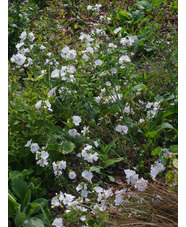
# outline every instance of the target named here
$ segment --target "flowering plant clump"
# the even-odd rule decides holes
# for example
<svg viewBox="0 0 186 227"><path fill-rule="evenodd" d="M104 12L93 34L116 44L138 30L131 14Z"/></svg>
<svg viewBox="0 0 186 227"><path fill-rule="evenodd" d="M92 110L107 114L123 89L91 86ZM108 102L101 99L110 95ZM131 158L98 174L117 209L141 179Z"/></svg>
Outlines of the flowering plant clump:
<svg viewBox="0 0 186 227"><path fill-rule="evenodd" d="M44 10L33 12L33 16L27 27L20 30L14 52L9 59L10 70L9 83L9 172L10 192L9 199L10 209L9 220L12 226L53 226L57 227L68 226L105 226L112 216L109 211L119 211L133 205L134 203L144 205L145 192L149 190L150 186L161 178L161 182L176 187L177 183L178 164L177 129L177 91L175 78L176 72L176 51L174 43L175 36L170 26L169 37L172 46L166 46L167 39L161 43L164 38L159 32L159 23L145 12L158 7L155 3L148 4L140 0L126 10L114 6L111 2L98 2L94 5L78 2L75 6L72 0L66 4L53 1L47 5ZM129 220L137 213L127 210ZM29 6L29 1L24 1L24 14ZM141 212L140 221L148 219L141 216ZM34 16L38 12L38 19Z"/></svg>

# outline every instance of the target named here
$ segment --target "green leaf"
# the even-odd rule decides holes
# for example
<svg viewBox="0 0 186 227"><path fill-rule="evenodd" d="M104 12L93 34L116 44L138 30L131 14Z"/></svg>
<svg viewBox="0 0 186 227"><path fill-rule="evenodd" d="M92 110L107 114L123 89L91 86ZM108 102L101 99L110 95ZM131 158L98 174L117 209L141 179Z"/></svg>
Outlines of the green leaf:
<svg viewBox="0 0 186 227"><path fill-rule="evenodd" d="M28 189L28 190L22 203L21 207L23 212L25 213L27 209L29 202L30 204L31 194L31 189Z"/></svg>
<svg viewBox="0 0 186 227"><path fill-rule="evenodd" d="M174 129L174 128L171 124L167 123L162 123L161 125L157 127L158 130L167 129Z"/></svg>
<svg viewBox="0 0 186 227"><path fill-rule="evenodd" d="M161 147L158 147L154 149L151 153L152 156L154 156L158 155L161 151Z"/></svg>
<svg viewBox="0 0 186 227"><path fill-rule="evenodd" d="M143 11L139 10L134 11L132 12L132 16L134 20L141 20L144 14Z"/></svg>
<svg viewBox="0 0 186 227"><path fill-rule="evenodd" d="M91 173L92 172L102 173L101 172L102 167L100 166L92 166L90 169Z"/></svg>
<svg viewBox="0 0 186 227"><path fill-rule="evenodd" d="M24 221L22 225L24 227L45 227L44 224L42 220L36 217L31 217L33 218L29 218L25 220Z"/></svg>
<svg viewBox="0 0 186 227"><path fill-rule="evenodd" d="M39 204L43 207L47 207L48 205L48 200L44 198L39 198L33 201L33 203L35 203Z"/></svg>
<svg viewBox="0 0 186 227"><path fill-rule="evenodd" d="M162 118L164 118L168 116L173 114L177 114L178 112L178 105L172 105L174 106L169 106L171 107L167 108L167 110L163 113Z"/></svg>
<svg viewBox="0 0 186 227"><path fill-rule="evenodd" d="M178 152L178 145L172 145L171 147L170 145L169 151L172 153L177 154Z"/></svg>
<svg viewBox="0 0 186 227"><path fill-rule="evenodd" d="M17 212L20 205L20 204L16 202L16 201L13 197L13 196L8 193L8 217L14 217Z"/></svg>
<svg viewBox="0 0 186 227"><path fill-rule="evenodd" d="M113 176L109 176L108 174L108 178L109 178L111 182L115 182L115 177Z"/></svg>
<svg viewBox="0 0 186 227"><path fill-rule="evenodd" d="M174 159L173 160L173 165L177 170L178 168L178 159L176 158Z"/></svg>
<svg viewBox="0 0 186 227"><path fill-rule="evenodd" d="M60 147L63 151L64 149L66 153L71 153L75 148L75 144L71 142L66 140L67 141L64 141L62 145Z"/></svg>
<svg viewBox="0 0 186 227"><path fill-rule="evenodd" d="M156 130L158 131L154 131L146 133L146 136L148 136L152 138L154 138L154 137L158 135L156 134L158 134L160 130Z"/></svg>
<svg viewBox="0 0 186 227"><path fill-rule="evenodd" d="M40 204L36 203L33 203L33 202L28 205L30 205L30 209L28 215L27 216L29 217L33 214L38 213L36 212L40 211Z"/></svg>
<svg viewBox="0 0 186 227"><path fill-rule="evenodd" d="M12 183L12 189L15 193L21 200L22 201L23 201L27 192L27 184L23 179L18 176L16 177L15 177L11 179Z"/></svg>
<svg viewBox="0 0 186 227"><path fill-rule="evenodd" d="M146 90L148 90L148 87L146 85L142 84L137 84L139 85L134 86L132 90L135 91L139 91L143 89Z"/></svg>
<svg viewBox="0 0 186 227"><path fill-rule="evenodd" d="M109 151L115 144L115 142L119 139L117 138L115 139L106 146L104 150L105 156Z"/></svg>
<svg viewBox="0 0 186 227"><path fill-rule="evenodd" d="M105 164L104 163L104 168L108 167L109 166L119 162L123 160L125 158L116 158L114 159L110 159L104 162Z"/></svg>
<svg viewBox="0 0 186 227"><path fill-rule="evenodd" d="M123 10L122 12L121 10L117 16L117 20L118 19L130 20L130 17L128 15L127 10Z"/></svg>
<svg viewBox="0 0 186 227"><path fill-rule="evenodd" d="M15 218L15 222L16 226L20 226L26 218L26 214L19 211L18 211Z"/></svg>
<svg viewBox="0 0 186 227"><path fill-rule="evenodd" d="M134 4L136 5L138 9L142 10L145 9L149 9L150 7L150 6L149 2L145 1L140 1Z"/></svg>

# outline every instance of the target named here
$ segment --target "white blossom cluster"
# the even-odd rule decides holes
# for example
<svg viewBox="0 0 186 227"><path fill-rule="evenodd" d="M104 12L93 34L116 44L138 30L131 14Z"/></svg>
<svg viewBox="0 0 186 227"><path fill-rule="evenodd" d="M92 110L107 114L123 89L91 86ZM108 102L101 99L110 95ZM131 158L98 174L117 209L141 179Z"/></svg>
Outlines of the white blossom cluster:
<svg viewBox="0 0 186 227"><path fill-rule="evenodd" d="M103 6L101 4L97 4L94 6L88 5L87 8L88 12L90 10L97 12L99 12L101 7Z"/></svg>
<svg viewBox="0 0 186 227"><path fill-rule="evenodd" d="M76 70L74 66L70 65L66 65L68 66L62 66L61 70L57 69L54 69L51 74L51 78L57 78L61 77L61 79L62 81L75 82L75 78L73 74Z"/></svg>
<svg viewBox="0 0 186 227"><path fill-rule="evenodd" d="M87 143L85 147L79 155L79 157L83 157L84 159L85 160L91 163L93 163L93 162L98 160L99 156L98 158L98 153L96 152L93 153L91 150L92 149L92 145L89 145Z"/></svg>
<svg viewBox="0 0 186 227"><path fill-rule="evenodd" d="M126 175L128 185L129 184L131 183L132 184L139 190L137 191L144 191L147 187L147 185L148 181L143 179L143 177L139 179L138 178L139 175L138 174L137 175L135 171L128 169L123 171L125 172Z"/></svg>
<svg viewBox="0 0 186 227"><path fill-rule="evenodd" d="M76 58L77 52L74 50L69 50L71 49L67 46L66 46L62 49L61 54L62 58L69 59L70 60L74 60Z"/></svg>
<svg viewBox="0 0 186 227"><path fill-rule="evenodd" d="M116 131L122 134L122 135L127 134L128 131L128 127L126 125L122 125L118 124L115 128Z"/></svg>
<svg viewBox="0 0 186 227"><path fill-rule="evenodd" d="M151 110L148 110L147 113L147 118L150 119L155 117L156 114L157 116L158 111L160 108L160 102L153 102L155 103L151 102L148 102L146 106L147 109L150 109L151 107Z"/></svg>
<svg viewBox="0 0 186 227"><path fill-rule="evenodd" d="M53 162L52 164L55 177L56 176L61 176L62 174L62 170L65 170L66 168L66 161L62 161L64 160L61 161L56 163L57 162Z"/></svg>
<svg viewBox="0 0 186 227"><path fill-rule="evenodd" d="M132 45L134 41L134 39L130 36L128 36L128 40L126 37L121 38L120 43L124 46L132 46Z"/></svg>
<svg viewBox="0 0 186 227"><path fill-rule="evenodd" d="M32 143L32 139L28 141L27 142L25 146L26 147L30 147L30 150L31 152L36 154L35 159L36 157L37 162L35 163L39 165L42 167L47 166L48 164L47 158L49 157L49 153L48 152L43 150L40 153L39 151L39 147L38 143ZM42 147L42 149L45 149L45 147Z"/></svg>

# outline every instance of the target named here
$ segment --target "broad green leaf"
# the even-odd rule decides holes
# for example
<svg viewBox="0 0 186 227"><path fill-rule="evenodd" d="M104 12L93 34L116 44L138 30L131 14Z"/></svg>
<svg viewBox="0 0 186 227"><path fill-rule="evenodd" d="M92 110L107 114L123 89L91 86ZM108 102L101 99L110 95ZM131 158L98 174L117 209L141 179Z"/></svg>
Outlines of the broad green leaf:
<svg viewBox="0 0 186 227"><path fill-rule="evenodd" d="M153 138L158 135L158 134L160 130L156 130L158 131L154 131L146 133L146 136L148 136L152 138Z"/></svg>
<svg viewBox="0 0 186 227"><path fill-rule="evenodd" d="M132 90L135 91L139 91L143 89L146 90L148 90L148 87L146 85L142 84L137 84L139 85L134 86Z"/></svg>
<svg viewBox="0 0 186 227"><path fill-rule="evenodd" d="M19 211L18 211L15 218L15 222L16 226L20 226L26 218L26 214Z"/></svg>
<svg viewBox="0 0 186 227"><path fill-rule="evenodd" d="M27 209L29 202L30 204L31 194L31 189L28 189L28 190L22 203L21 207L23 212L25 213Z"/></svg>
<svg viewBox="0 0 186 227"><path fill-rule="evenodd" d="M121 10L117 16L117 19L121 19L130 20L130 17L128 15L127 10L123 10L122 12Z"/></svg>
<svg viewBox="0 0 186 227"><path fill-rule="evenodd" d="M108 167L109 166L119 162L123 160L125 158L116 158L114 159L110 159L106 161L105 160L104 168Z"/></svg>
<svg viewBox="0 0 186 227"><path fill-rule="evenodd" d="M92 172L102 173L101 172L102 167L100 166L92 166L90 169L91 173Z"/></svg>
<svg viewBox="0 0 186 227"><path fill-rule="evenodd" d="M149 2L145 1L140 1L134 4L136 5L138 9L142 10L145 9L149 9L150 7L150 6Z"/></svg>
<svg viewBox="0 0 186 227"><path fill-rule="evenodd" d="M64 149L66 153L71 153L75 148L75 144L71 142L66 140L67 141L64 141L62 145L60 147L63 151Z"/></svg>
<svg viewBox="0 0 186 227"><path fill-rule="evenodd" d="M134 20L141 20L144 14L143 11L139 10L134 11L132 12L132 16Z"/></svg>
<svg viewBox="0 0 186 227"><path fill-rule="evenodd" d="M35 203L39 204L43 207L47 207L48 205L48 200L44 198L39 198L33 201L33 203Z"/></svg>
<svg viewBox="0 0 186 227"><path fill-rule="evenodd" d="M161 125L157 127L158 130L167 129L174 129L174 128L171 124L167 123L162 123Z"/></svg>
<svg viewBox="0 0 186 227"><path fill-rule="evenodd" d="M178 169L178 159L176 158L174 159L173 160L173 166Z"/></svg>
<svg viewBox="0 0 186 227"><path fill-rule="evenodd" d="M171 107L167 108L167 110L163 113L162 118L164 118L168 116L173 114L177 114L178 112L178 105L172 105L174 106L169 106Z"/></svg>
<svg viewBox="0 0 186 227"><path fill-rule="evenodd" d="M154 156L158 155L161 151L161 147L158 147L154 149L151 153L152 156Z"/></svg>
<svg viewBox="0 0 186 227"><path fill-rule="evenodd" d="M13 196L8 193L8 217L14 217L17 212L20 205L20 204L16 202L16 201L13 197Z"/></svg>
<svg viewBox="0 0 186 227"><path fill-rule="evenodd" d="M44 224L42 220L36 217L31 217L33 218L29 218L25 220L24 221L22 225L24 227L45 227Z"/></svg>
<svg viewBox="0 0 186 227"><path fill-rule="evenodd" d="M18 177L15 177L11 179L12 183L12 189L15 193L21 200L22 201L23 201L27 192L27 184L21 177L17 176Z"/></svg>
<svg viewBox="0 0 186 227"><path fill-rule="evenodd" d="M169 151L172 153L177 154L178 152L178 145L172 145L171 147L170 145Z"/></svg>
<svg viewBox="0 0 186 227"><path fill-rule="evenodd" d="M33 202L28 205L30 205L30 209L28 215L27 216L29 217L33 214L38 213L36 212L40 211L41 207L40 209L40 204L36 203L33 203Z"/></svg>

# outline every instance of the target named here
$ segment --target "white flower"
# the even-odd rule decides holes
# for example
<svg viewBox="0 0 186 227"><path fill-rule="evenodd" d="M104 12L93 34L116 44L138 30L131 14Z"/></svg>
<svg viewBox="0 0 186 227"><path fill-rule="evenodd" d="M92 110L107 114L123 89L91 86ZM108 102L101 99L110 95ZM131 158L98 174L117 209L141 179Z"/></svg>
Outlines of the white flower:
<svg viewBox="0 0 186 227"><path fill-rule="evenodd" d="M157 161L152 165L151 166L150 174L153 179L155 179L155 178L160 172L165 170L165 167L161 162Z"/></svg>
<svg viewBox="0 0 186 227"><path fill-rule="evenodd" d="M40 48L40 50L42 50L46 49L46 47L42 45Z"/></svg>
<svg viewBox="0 0 186 227"><path fill-rule="evenodd" d="M73 123L77 126L79 126L79 125L81 121L81 117L77 116L73 116L72 119L73 119Z"/></svg>
<svg viewBox="0 0 186 227"><path fill-rule="evenodd" d="M115 29L114 32L116 35L120 30L121 32L122 27L119 27Z"/></svg>
<svg viewBox="0 0 186 227"><path fill-rule="evenodd" d="M70 129L68 132L69 135L72 136L76 136L77 134L77 130L75 129Z"/></svg>
<svg viewBox="0 0 186 227"><path fill-rule="evenodd" d="M144 119L140 119L139 122L140 124L144 122L145 120Z"/></svg>
<svg viewBox="0 0 186 227"><path fill-rule="evenodd" d="M148 102L146 106L146 108L151 108L151 107L153 104L154 103Z"/></svg>
<svg viewBox="0 0 186 227"><path fill-rule="evenodd" d="M103 192L103 188L99 186L97 186L95 187L94 188L97 193L102 193Z"/></svg>
<svg viewBox="0 0 186 227"><path fill-rule="evenodd" d="M71 179L75 179L76 177L76 173L74 171L70 171L69 174L69 178Z"/></svg>
<svg viewBox="0 0 186 227"><path fill-rule="evenodd" d="M120 124L116 126L115 130L121 133L122 135L127 134L128 130L128 127L124 125L120 125Z"/></svg>
<svg viewBox="0 0 186 227"><path fill-rule="evenodd" d="M38 164L42 167L49 165L48 164L47 160L45 159L41 159L37 161L36 164Z"/></svg>
<svg viewBox="0 0 186 227"><path fill-rule="evenodd" d="M83 134L83 136L87 135L85 134L89 132L89 126L85 126L84 126L82 131L81 129L81 133Z"/></svg>
<svg viewBox="0 0 186 227"><path fill-rule="evenodd" d="M109 42L108 47L113 48L111 47L116 48L117 48L117 45L112 44L114 43L110 43Z"/></svg>
<svg viewBox="0 0 186 227"><path fill-rule="evenodd" d="M32 139L30 140L26 142L28 143L26 143L25 147L29 147L31 143Z"/></svg>
<svg viewBox="0 0 186 227"><path fill-rule="evenodd" d="M63 219L61 218L55 218L52 224L53 226L58 227L63 227Z"/></svg>
<svg viewBox="0 0 186 227"><path fill-rule="evenodd" d="M16 44L16 48L19 49L23 44L24 46L24 42L21 42Z"/></svg>
<svg viewBox="0 0 186 227"><path fill-rule="evenodd" d="M49 157L49 153L46 151L41 151L41 158L43 159L47 159Z"/></svg>
<svg viewBox="0 0 186 227"><path fill-rule="evenodd" d="M63 161L63 160L58 163L58 168L59 170L66 169L66 161Z"/></svg>
<svg viewBox="0 0 186 227"><path fill-rule="evenodd" d="M116 206L119 206L123 201L123 195L119 194L117 195L116 196L114 201Z"/></svg>
<svg viewBox="0 0 186 227"><path fill-rule="evenodd" d="M95 148L96 147L100 146L99 145L97 141L94 141Z"/></svg>
<svg viewBox="0 0 186 227"><path fill-rule="evenodd" d="M95 66L99 66L103 64L103 61L99 59L95 61Z"/></svg>
<svg viewBox="0 0 186 227"><path fill-rule="evenodd" d="M126 106L123 111L127 113L130 113L130 105L128 104L126 104Z"/></svg>
<svg viewBox="0 0 186 227"><path fill-rule="evenodd" d="M111 86L112 85L110 81L107 81L106 84L107 86Z"/></svg>
<svg viewBox="0 0 186 227"><path fill-rule="evenodd" d="M119 63L122 64L124 63L122 62L131 62L130 58L126 55L124 55L119 58Z"/></svg>
<svg viewBox="0 0 186 227"><path fill-rule="evenodd" d="M42 108L41 107L42 100L39 100L35 105L36 108L38 109Z"/></svg>
<svg viewBox="0 0 186 227"><path fill-rule="evenodd" d="M57 87L52 88L48 93L47 96L50 97L51 95L55 95L55 90L56 92Z"/></svg>
<svg viewBox="0 0 186 227"><path fill-rule="evenodd" d="M111 68L111 72L112 74L116 74L117 73L117 69L113 68Z"/></svg>
<svg viewBox="0 0 186 227"><path fill-rule="evenodd" d="M62 205L59 201L59 200L56 196L52 198L51 202L52 208L54 207L58 207L58 206L62 207Z"/></svg>
<svg viewBox="0 0 186 227"><path fill-rule="evenodd" d="M77 191L79 191L83 189L83 183L79 184L78 185L76 188Z"/></svg>
<svg viewBox="0 0 186 227"><path fill-rule="evenodd" d="M30 151L33 153L37 152L39 148L39 147L38 143L32 143L30 147Z"/></svg>
<svg viewBox="0 0 186 227"><path fill-rule="evenodd" d="M140 191L144 191L147 187L147 185L148 181L143 179L143 176L141 179L137 180L135 184L134 183L135 188L139 189L137 190Z"/></svg>
<svg viewBox="0 0 186 227"><path fill-rule="evenodd" d="M88 5L87 8L87 10L92 10L92 7L94 6Z"/></svg>
<svg viewBox="0 0 186 227"><path fill-rule="evenodd" d="M49 101L47 99L45 102L48 108L48 110L52 112L54 110L51 109L51 105ZM44 108L46 108L45 106Z"/></svg>
<svg viewBox="0 0 186 227"><path fill-rule="evenodd" d="M138 174L136 174L136 172L132 170L128 169L123 171L125 172L126 175L127 181L128 184L132 183L130 184L135 184L138 179Z"/></svg>
<svg viewBox="0 0 186 227"><path fill-rule="evenodd" d="M20 37L21 41L24 41L25 40L27 35L26 32L27 31L25 31L21 33Z"/></svg>
<svg viewBox="0 0 186 227"><path fill-rule="evenodd" d="M121 44L123 45L127 45L127 39L126 38L122 38L120 41Z"/></svg>
<svg viewBox="0 0 186 227"><path fill-rule="evenodd" d="M15 55L14 59L15 63L19 65L23 65L26 59L26 58L23 54L19 53L16 55ZM13 56L12 55L12 57L13 57Z"/></svg>
<svg viewBox="0 0 186 227"><path fill-rule="evenodd" d="M107 198L113 195L112 189L109 189L104 191L105 198Z"/></svg>
<svg viewBox="0 0 186 227"><path fill-rule="evenodd" d="M52 71L51 76L51 78L59 78L59 70L58 69L54 69L56 70Z"/></svg>
<svg viewBox="0 0 186 227"><path fill-rule="evenodd" d="M28 36L30 41L33 41L35 38L33 32L31 32L31 34L30 32Z"/></svg>
<svg viewBox="0 0 186 227"><path fill-rule="evenodd" d="M91 180L93 176L93 175L91 171L84 170L81 175L82 175L82 177L89 181L91 184Z"/></svg>

